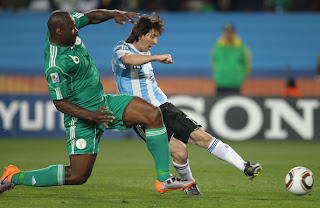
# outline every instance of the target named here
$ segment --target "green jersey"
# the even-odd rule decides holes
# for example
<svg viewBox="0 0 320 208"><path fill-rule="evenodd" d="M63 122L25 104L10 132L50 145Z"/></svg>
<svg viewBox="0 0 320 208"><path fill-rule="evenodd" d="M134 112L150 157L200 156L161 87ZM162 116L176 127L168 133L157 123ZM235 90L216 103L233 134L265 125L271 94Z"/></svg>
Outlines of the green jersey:
<svg viewBox="0 0 320 208"><path fill-rule="evenodd" d="M95 64L89 54L85 46L78 35L74 45L69 47L61 47L54 44L49 40L50 34L47 32L46 42L44 50L45 58L44 69L50 94L53 100L57 100L66 99L70 102L89 110L96 111L100 105L102 105L104 101L104 91L100 79L100 74ZM88 24L88 19L83 13L71 13L71 14L75 20L77 30ZM71 117L65 114L65 123L69 121Z"/></svg>
<svg viewBox="0 0 320 208"><path fill-rule="evenodd" d="M251 65L251 61L249 49L246 47L239 37L235 38L232 44L227 43L226 37L221 37L214 48L212 55L212 59L214 64L214 79L218 88L231 88L238 89L242 87L245 80L250 71Z"/></svg>

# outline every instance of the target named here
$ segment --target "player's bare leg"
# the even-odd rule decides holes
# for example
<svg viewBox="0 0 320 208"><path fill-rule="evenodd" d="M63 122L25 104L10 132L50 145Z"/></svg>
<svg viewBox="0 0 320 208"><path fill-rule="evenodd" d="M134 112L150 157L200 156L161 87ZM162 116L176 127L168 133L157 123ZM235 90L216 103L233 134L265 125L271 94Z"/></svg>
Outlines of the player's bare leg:
<svg viewBox="0 0 320 208"><path fill-rule="evenodd" d="M84 184L90 176L97 156L97 154L79 154L77 155L71 155L69 156L70 160L70 164L69 166L65 166L65 185L77 185Z"/></svg>
<svg viewBox="0 0 320 208"><path fill-rule="evenodd" d="M179 179L170 177L170 154L167 135L166 129L163 123L161 112L159 108L140 98L136 97L131 100L131 101L127 106L123 114L123 123L128 127L140 124L146 127L146 140L147 146L154 159L155 164L157 172L156 188L158 192L163 193L170 190L179 189L183 190L183 189L191 186L194 182Z"/></svg>
<svg viewBox="0 0 320 208"><path fill-rule="evenodd" d="M209 153L215 156L220 159L225 161L229 163L243 172L248 176L248 178L252 180L253 178L257 176L262 169L262 166L259 164L249 164L251 163L245 161L228 145L204 131L203 128L199 128L191 133L190 136L189 143L195 144L203 148L207 149Z"/></svg>
<svg viewBox="0 0 320 208"><path fill-rule="evenodd" d="M181 178L182 179L190 181L195 181L195 179L193 178L188 159L188 152L187 148L185 144L179 140L173 137L172 137L169 143L171 155L173 159L172 163L177 172ZM191 195L193 196L198 195L202 195L196 183L191 186L187 188L184 189L184 191L187 195Z"/></svg>
<svg viewBox="0 0 320 208"><path fill-rule="evenodd" d="M134 97L124 110L123 117L123 121L124 125L130 127L135 125L138 124L144 125L147 129L159 128L163 127L163 123L161 113L159 108L140 98L136 97Z"/></svg>
<svg viewBox="0 0 320 208"><path fill-rule="evenodd" d="M175 139L177 138L172 137L169 143L169 144L171 155L173 158L173 162L180 165L186 164L188 161L188 152L187 148L185 144L179 140Z"/></svg>
<svg viewBox="0 0 320 208"><path fill-rule="evenodd" d="M209 134L202 129L204 128L200 128L194 131L190 134L189 143L194 144L198 146L203 148L207 148L210 144L214 138L214 137Z"/></svg>

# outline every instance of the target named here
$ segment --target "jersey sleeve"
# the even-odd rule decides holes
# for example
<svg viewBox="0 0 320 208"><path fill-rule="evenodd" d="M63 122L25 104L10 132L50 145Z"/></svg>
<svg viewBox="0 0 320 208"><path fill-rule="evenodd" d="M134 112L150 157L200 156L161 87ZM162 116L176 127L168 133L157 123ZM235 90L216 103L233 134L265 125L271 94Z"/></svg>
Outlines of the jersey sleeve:
<svg viewBox="0 0 320 208"><path fill-rule="evenodd" d="M49 90L52 100L61 100L67 97L68 95L67 79L67 75L65 72L64 73L60 67L52 67L48 69L46 73L46 77Z"/></svg>
<svg viewBox="0 0 320 208"><path fill-rule="evenodd" d="M122 62L121 57L125 56L126 55L133 54L133 52L129 50L128 46L127 46L124 44L120 44L116 46L113 53L113 62L119 67L123 69L126 69L126 65Z"/></svg>
<svg viewBox="0 0 320 208"><path fill-rule="evenodd" d="M132 53L126 45L122 44L123 45L118 45L115 49L115 53L118 59L119 59L124 56L129 54L133 54Z"/></svg>
<svg viewBox="0 0 320 208"><path fill-rule="evenodd" d="M71 17L72 15L75 20L77 30L78 29L80 29L87 25L88 25L89 21L87 17L82 13L75 12L71 12L73 13L70 13Z"/></svg>

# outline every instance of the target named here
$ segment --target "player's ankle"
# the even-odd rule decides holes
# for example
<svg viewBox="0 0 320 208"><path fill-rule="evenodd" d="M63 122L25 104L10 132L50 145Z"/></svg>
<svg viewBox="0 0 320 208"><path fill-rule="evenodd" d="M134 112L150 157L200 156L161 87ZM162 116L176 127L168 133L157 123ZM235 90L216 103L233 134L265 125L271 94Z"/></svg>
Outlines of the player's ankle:
<svg viewBox="0 0 320 208"><path fill-rule="evenodd" d="M161 181L159 182L164 182L166 180L171 177L171 175L169 171L161 174L157 174L157 180ZM163 170L162 172L164 172Z"/></svg>

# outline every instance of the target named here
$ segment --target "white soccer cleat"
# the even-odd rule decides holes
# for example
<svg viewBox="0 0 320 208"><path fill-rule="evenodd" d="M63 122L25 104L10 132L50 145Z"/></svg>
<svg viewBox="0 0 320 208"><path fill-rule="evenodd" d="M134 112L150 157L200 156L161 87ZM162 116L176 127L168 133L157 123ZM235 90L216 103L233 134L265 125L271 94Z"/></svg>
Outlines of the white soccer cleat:
<svg viewBox="0 0 320 208"><path fill-rule="evenodd" d="M251 180L252 180L256 177L257 177L260 172L262 171L262 167L261 165L257 163L258 164L250 164L249 160L248 162L244 164L245 166L244 172L247 177Z"/></svg>

